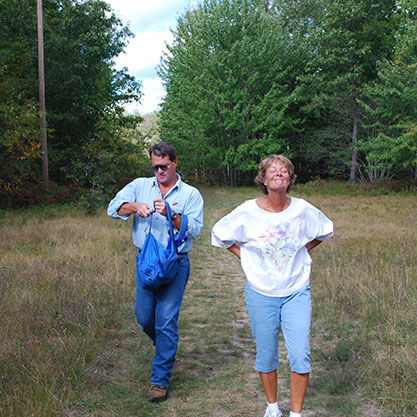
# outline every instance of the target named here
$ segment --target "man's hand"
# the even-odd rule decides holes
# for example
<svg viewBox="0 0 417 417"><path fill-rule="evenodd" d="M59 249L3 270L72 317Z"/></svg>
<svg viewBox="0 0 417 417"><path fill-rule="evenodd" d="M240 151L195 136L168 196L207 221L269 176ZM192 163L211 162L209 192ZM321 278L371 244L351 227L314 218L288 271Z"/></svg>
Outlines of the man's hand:
<svg viewBox="0 0 417 417"><path fill-rule="evenodd" d="M119 216L129 215L135 213L139 216L144 218L149 217L152 212L154 211L152 206L149 205L145 203L136 202L134 203L126 203L121 206L118 211Z"/></svg>
<svg viewBox="0 0 417 417"><path fill-rule="evenodd" d="M154 201L155 211L164 216L167 217L167 213L165 201L162 199L155 199Z"/></svg>
<svg viewBox="0 0 417 417"><path fill-rule="evenodd" d="M155 199L154 202L155 210L160 214L166 217L167 217L167 211L166 207L165 200L161 199ZM178 230L180 230L182 221L181 215L179 213L176 218L176 219L171 220L174 227Z"/></svg>

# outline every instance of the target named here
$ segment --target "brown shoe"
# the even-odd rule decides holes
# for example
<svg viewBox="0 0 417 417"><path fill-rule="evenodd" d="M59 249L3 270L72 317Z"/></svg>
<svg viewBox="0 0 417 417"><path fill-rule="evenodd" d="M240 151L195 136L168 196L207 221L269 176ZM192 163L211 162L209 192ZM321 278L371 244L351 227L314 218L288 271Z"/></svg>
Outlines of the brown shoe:
<svg viewBox="0 0 417 417"><path fill-rule="evenodd" d="M147 399L152 402L161 402L166 400L168 396L168 388L153 384L152 384L146 396Z"/></svg>

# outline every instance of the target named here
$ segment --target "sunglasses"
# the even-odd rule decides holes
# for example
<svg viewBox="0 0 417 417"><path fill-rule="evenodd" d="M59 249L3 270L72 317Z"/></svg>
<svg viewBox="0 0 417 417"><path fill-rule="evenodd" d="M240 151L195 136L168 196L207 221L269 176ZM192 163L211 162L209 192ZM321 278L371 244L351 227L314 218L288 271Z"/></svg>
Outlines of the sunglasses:
<svg viewBox="0 0 417 417"><path fill-rule="evenodd" d="M158 172L159 168L160 169L163 171L169 170L168 169L170 165L171 165L173 161L172 161L167 165L151 165L151 167L150 167L153 172Z"/></svg>

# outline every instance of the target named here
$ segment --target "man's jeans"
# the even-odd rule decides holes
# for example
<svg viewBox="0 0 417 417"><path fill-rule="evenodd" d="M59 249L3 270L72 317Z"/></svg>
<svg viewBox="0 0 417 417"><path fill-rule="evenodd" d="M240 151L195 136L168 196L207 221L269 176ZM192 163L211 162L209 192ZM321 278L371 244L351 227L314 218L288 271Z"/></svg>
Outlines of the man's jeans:
<svg viewBox="0 0 417 417"><path fill-rule="evenodd" d="M176 355L179 337L178 326L178 319L183 296L190 273L190 268L189 259L187 253L180 256L180 266L179 271L175 279L172 283L164 285L153 291L144 290L137 282L135 312L138 322L141 326L143 331L151 338L155 347L155 356L153 361L151 383L165 387L169 387L169 383L172 373L171 369L175 362Z"/></svg>

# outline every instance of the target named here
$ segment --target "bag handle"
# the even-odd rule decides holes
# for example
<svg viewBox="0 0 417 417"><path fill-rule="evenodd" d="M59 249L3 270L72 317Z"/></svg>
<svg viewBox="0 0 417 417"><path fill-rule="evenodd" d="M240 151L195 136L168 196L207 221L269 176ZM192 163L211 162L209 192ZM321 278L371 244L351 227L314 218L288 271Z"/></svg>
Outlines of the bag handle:
<svg viewBox="0 0 417 417"><path fill-rule="evenodd" d="M172 219L171 210L168 202L166 200L165 202L170 230L170 237L172 241L175 245L175 247L177 247L184 243L187 238L185 234L186 230L188 226L188 216L185 214L181 214L181 225L178 237L175 241L174 238Z"/></svg>
<svg viewBox="0 0 417 417"><path fill-rule="evenodd" d="M188 224L188 216L185 214L181 214L181 226L180 228L178 237L175 241L176 246L179 246L186 241L188 237L185 234Z"/></svg>
<svg viewBox="0 0 417 417"><path fill-rule="evenodd" d="M174 242L175 246L179 246L184 243L187 238L185 234L186 230L188 226L188 216L185 214L181 214L181 227L180 227L178 239L174 240L174 234L172 220L171 209L169 203L165 200L168 221L169 223L169 227L170 241ZM147 233L151 230L152 221L152 217L156 210L155 203L153 203L154 209L150 216L150 220L148 224Z"/></svg>
<svg viewBox="0 0 417 417"><path fill-rule="evenodd" d="M173 241L174 241L174 237L173 228L172 220L171 211L169 203L165 200L166 209L167 213L167 216L169 224L170 232L170 236L172 240Z"/></svg>
<svg viewBox="0 0 417 417"><path fill-rule="evenodd" d="M154 210L151 212L149 217L149 222L145 231L146 234L148 234L151 230L152 221L153 213L157 212L156 211L155 203L154 201L153 206Z"/></svg>

